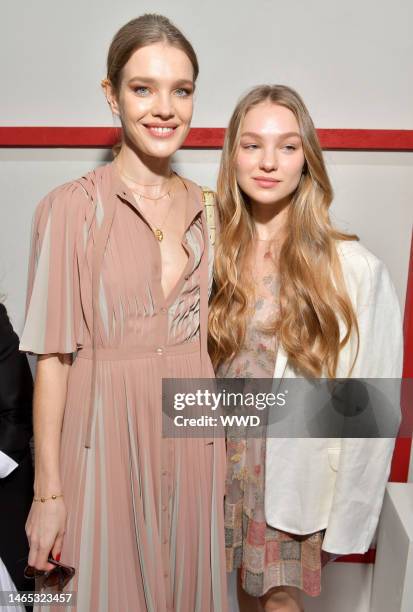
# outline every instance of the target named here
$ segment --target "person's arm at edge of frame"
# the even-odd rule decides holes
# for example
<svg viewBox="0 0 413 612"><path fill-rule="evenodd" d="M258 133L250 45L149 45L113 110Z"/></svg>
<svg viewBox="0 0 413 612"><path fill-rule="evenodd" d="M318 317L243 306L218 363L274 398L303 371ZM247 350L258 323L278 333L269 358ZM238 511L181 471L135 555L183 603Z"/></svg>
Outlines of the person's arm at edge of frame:
<svg viewBox="0 0 413 612"><path fill-rule="evenodd" d="M33 417L35 456L34 498L49 497L63 494L60 475L60 440L67 390L68 377L72 361L72 354L39 355L37 365L33 405ZM39 570L49 570L54 567L46 561L51 553L54 559L60 554L65 531L66 513L64 498L59 497L42 502L33 501L26 525L26 533L29 539L30 549L28 564Z"/></svg>

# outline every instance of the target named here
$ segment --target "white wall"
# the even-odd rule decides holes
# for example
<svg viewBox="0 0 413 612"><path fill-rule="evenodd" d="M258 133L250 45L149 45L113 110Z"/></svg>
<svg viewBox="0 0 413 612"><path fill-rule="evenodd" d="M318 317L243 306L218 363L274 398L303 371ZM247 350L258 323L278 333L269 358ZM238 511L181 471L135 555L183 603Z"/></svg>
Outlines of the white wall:
<svg viewBox="0 0 413 612"><path fill-rule="evenodd" d="M111 0L37 0L14 0L0 5L0 47L2 62L2 94L0 98L0 124L8 125L111 125L111 118L101 96L99 84L105 69L106 50L115 31L125 22L143 12L161 12L174 20L191 39L199 55L201 70L194 126L224 126L236 99L244 89L260 82L279 82L294 86L302 93L319 127L411 129L413 124L412 36L413 4L410 0L347 0L343 2L327 0L256 0L252 2L236 0L141 0L126 0L116 3Z"/></svg>
<svg viewBox="0 0 413 612"><path fill-rule="evenodd" d="M323 569L322 576L321 593L319 597L303 596L303 603L306 612L369 612L370 593L373 571L373 566L369 564L353 564L332 562ZM229 601L229 612L239 612L239 608L236 595L236 571L230 574L228 579ZM387 612L399 612L393 610Z"/></svg>
<svg viewBox="0 0 413 612"><path fill-rule="evenodd" d="M0 4L0 55L3 59L1 77L0 126L27 125L114 125L98 86L105 73L106 50L114 33L125 21L146 11L162 12L174 20L189 36L199 55L201 70L197 91L193 126L225 126L237 98L247 88L260 82L278 82L293 86L303 95L318 128L413 129L413 38L411 34L413 7L411 0L347 0L341 3L328 0L258 0L251 2L236 0L200 2L189 0L132 1L82 0L16 0ZM328 152L326 156L336 195L332 211L337 224L359 234L364 243L387 263L403 306L413 214L412 153L372 153ZM106 150L4 150L0 152L0 291L7 291L7 304L18 332L22 329L30 221L36 203L53 186L78 176L106 158ZM309 603L308 609L323 612L351 610L367 612L370 588L371 567L335 563L325 569L323 598ZM177 168L198 182L215 186L218 151L184 151L177 155Z"/></svg>

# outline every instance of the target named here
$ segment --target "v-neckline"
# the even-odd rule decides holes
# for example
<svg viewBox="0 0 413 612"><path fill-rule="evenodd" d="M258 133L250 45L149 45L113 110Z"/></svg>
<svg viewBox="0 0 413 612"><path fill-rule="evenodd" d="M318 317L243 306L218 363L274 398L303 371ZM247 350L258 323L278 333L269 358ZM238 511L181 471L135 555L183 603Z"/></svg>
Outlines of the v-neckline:
<svg viewBox="0 0 413 612"><path fill-rule="evenodd" d="M122 179L114 159L111 163L112 169L113 191L122 200L132 206L135 211L146 225L156 243L156 249L160 270L159 280L155 285L157 296L156 303L162 308L168 309L174 302L178 296L183 286L187 276L193 266L195 255L187 240L186 236L190 227L199 214L201 217L201 223L204 223L202 216L203 207L202 202L201 193L196 193L191 183L176 173L177 178L181 180L186 190L187 204L185 208L185 227L181 241L181 246L187 251L188 255L187 261L181 274L169 293L165 295L162 285L162 257L159 243L155 235L151 226L142 211L138 207L133 193L127 185Z"/></svg>
<svg viewBox="0 0 413 612"><path fill-rule="evenodd" d="M173 304L179 294L193 265L194 261L194 255L193 251L185 237L188 229L184 233L181 242L181 244L188 254L186 263L179 277L167 295L166 296L162 284L162 258L159 243L158 246L158 251L160 266L159 291L160 303L161 301L163 307L168 308ZM154 238L156 240L155 235Z"/></svg>

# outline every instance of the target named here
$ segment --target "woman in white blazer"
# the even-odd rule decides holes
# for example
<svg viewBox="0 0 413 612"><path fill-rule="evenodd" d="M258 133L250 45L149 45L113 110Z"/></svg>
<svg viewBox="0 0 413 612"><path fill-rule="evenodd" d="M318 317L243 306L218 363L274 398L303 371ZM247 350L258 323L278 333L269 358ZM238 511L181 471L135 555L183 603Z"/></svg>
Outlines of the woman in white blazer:
<svg viewBox="0 0 413 612"><path fill-rule="evenodd" d="M392 283L384 264L358 242L358 238L333 229L327 212L333 196L313 122L303 102L296 92L286 86L261 86L253 89L238 102L227 131L218 181L218 206L220 229L215 258L215 290L210 313L210 352L219 377L263 378L274 377L276 387L297 378L313 386L319 378L401 378L402 369L402 333L400 310ZM240 605L249 610L302 610L300 592L316 597L320 592L321 568L329 558L344 554L365 552L371 544L378 521L394 445L393 437L314 437L281 437L277 431L277 418L270 414L267 435L261 438L229 436L227 446L228 468L226 504L226 539L228 571L238 568L241 588ZM294 410L302 408L303 420L309 410L304 388L294 395ZM393 436L396 432L400 416L397 400L388 407Z"/></svg>

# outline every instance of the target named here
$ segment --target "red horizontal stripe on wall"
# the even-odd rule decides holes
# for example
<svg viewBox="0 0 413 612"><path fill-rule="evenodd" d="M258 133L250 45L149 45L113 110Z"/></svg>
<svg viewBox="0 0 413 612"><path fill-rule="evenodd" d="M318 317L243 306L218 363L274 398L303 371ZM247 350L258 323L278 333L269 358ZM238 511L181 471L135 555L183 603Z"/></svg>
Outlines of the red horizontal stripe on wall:
<svg viewBox="0 0 413 612"><path fill-rule="evenodd" d="M397 151L413 151L413 130L377 130L355 129L318 129L317 132L323 149L346 150Z"/></svg>
<svg viewBox="0 0 413 612"><path fill-rule="evenodd" d="M67 148L71 147L102 148L109 148L119 139L120 129L111 127L0 127L0 147L18 147L49 148L58 147ZM413 151L413 130L376 130L354 129L317 129L321 144L324 149L339 150L407 151ZM192 128L184 144L184 148L197 149L213 149L222 147L226 128L207 128Z"/></svg>

